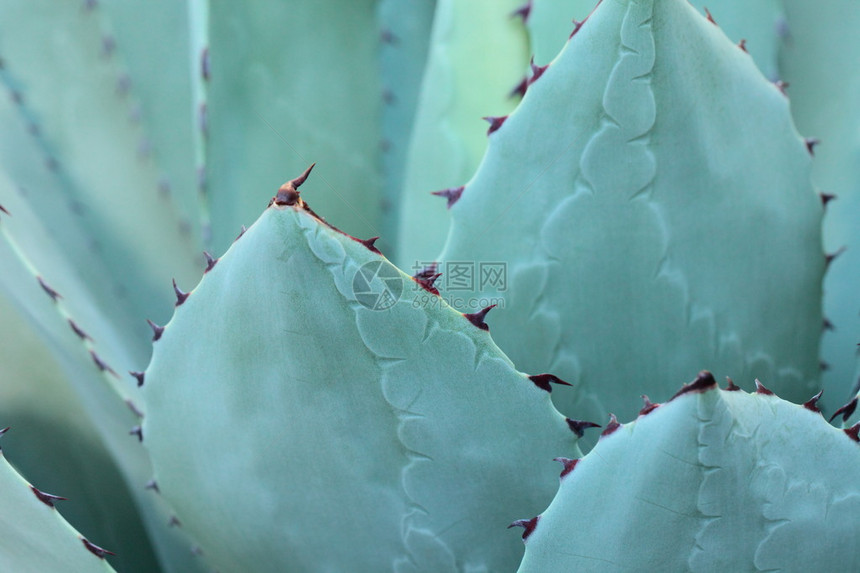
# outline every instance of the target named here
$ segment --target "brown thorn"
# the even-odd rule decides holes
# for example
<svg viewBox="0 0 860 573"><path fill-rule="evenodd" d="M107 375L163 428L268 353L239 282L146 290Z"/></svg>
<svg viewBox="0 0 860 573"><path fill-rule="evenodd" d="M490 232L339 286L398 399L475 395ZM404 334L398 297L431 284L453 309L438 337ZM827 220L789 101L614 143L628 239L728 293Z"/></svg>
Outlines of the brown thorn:
<svg viewBox="0 0 860 573"><path fill-rule="evenodd" d="M153 342L158 341L161 337L164 331L164 327L157 325L153 322L147 318L147 322L150 326L153 331Z"/></svg>
<svg viewBox="0 0 860 573"><path fill-rule="evenodd" d="M564 467L559 477L562 478L571 473L576 466L580 460L561 457L557 457L552 461L556 461L562 463Z"/></svg>
<svg viewBox="0 0 860 573"><path fill-rule="evenodd" d="M207 265L205 271L204 269L204 274L212 270L217 263L219 259L213 258L208 252L204 251L203 253L206 260Z"/></svg>
<svg viewBox="0 0 860 573"><path fill-rule="evenodd" d="M601 427L600 425L592 422L578 420L574 420L569 418L564 418L569 428L577 437L582 438L584 434L584 430L590 428L597 428Z"/></svg>
<svg viewBox="0 0 860 573"><path fill-rule="evenodd" d="M159 487L154 479L153 479L151 480L145 484L144 488L150 490L151 490L157 493L161 493Z"/></svg>
<svg viewBox="0 0 860 573"><path fill-rule="evenodd" d="M67 498L46 493L41 491L35 487L31 485L31 490L38 499L50 507L54 509L54 501L63 501L67 500Z"/></svg>
<svg viewBox="0 0 860 573"><path fill-rule="evenodd" d="M305 182L316 164L312 163L300 176L287 182L280 187L273 202L278 205L296 205L300 200L298 188Z"/></svg>
<svg viewBox="0 0 860 573"><path fill-rule="evenodd" d="M537 387L549 393L552 393L551 383L569 386L573 386L571 384L563 380L552 374L545 373L543 374L528 376L529 380L533 382Z"/></svg>
<svg viewBox="0 0 860 573"><path fill-rule="evenodd" d="M98 355L94 350L90 350L89 352L93 361L97 367L101 372L107 372L119 379L119 376L115 370L114 370L107 364Z"/></svg>
<svg viewBox="0 0 860 573"><path fill-rule="evenodd" d="M76 335L83 340L87 340L92 342L93 340L85 331L81 329L73 319L68 319L68 322L71 328Z"/></svg>
<svg viewBox="0 0 860 573"><path fill-rule="evenodd" d="M55 302L62 297L57 291L52 288L46 283L42 277L37 275L37 280L42 288L51 298Z"/></svg>
<svg viewBox="0 0 860 573"><path fill-rule="evenodd" d="M834 194L832 194L821 192L819 194L823 207L827 207L828 203L838 197Z"/></svg>
<svg viewBox="0 0 860 573"><path fill-rule="evenodd" d="M145 372L141 371L129 371L129 374L133 376L137 381L137 387L142 387L144 383L145 376Z"/></svg>
<svg viewBox="0 0 860 573"><path fill-rule="evenodd" d="M135 426L128 431L129 435L137 436L138 439L141 443L143 440L143 436L142 427L138 425L139 426Z"/></svg>
<svg viewBox="0 0 860 573"><path fill-rule="evenodd" d="M738 42L738 46L743 52L748 53L748 51L746 47L746 39L741 39L739 43Z"/></svg>
<svg viewBox="0 0 860 573"><path fill-rule="evenodd" d="M510 17L514 18L516 17L520 17L523 23L527 23L529 17L532 9L532 0L527 0L524 5L511 12Z"/></svg>
<svg viewBox="0 0 860 573"><path fill-rule="evenodd" d="M447 199L447 208L449 209L460 199L465 188L464 186L460 186L461 187L443 189L443 190L431 192L432 195L440 197L443 197Z"/></svg>
<svg viewBox="0 0 860 573"><path fill-rule="evenodd" d="M705 6L704 10L706 17L708 21L715 25L717 25L717 24L709 10Z"/></svg>
<svg viewBox="0 0 860 573"><path fill-rule="evenodd" d="M177 299L175 305L177 307L183 304L187 300L189 293L184 292L179 289L176 282L175 277L173 280L173 288Z"/></svg>
<svg viewBox="0 0 860 573"><path fill-rule="evenodd" d="M493 304L475 313L468 314L464 313L463 316L471 322L475 326L482 330L489 331L489 327L484 320L488 312L497 305Z"/></svg>
<svg viewBox="0 0 860 573"><path fill-rule="evenodd" d="M363 244L368 250L377 254L382 254L375 245L376 241L379 239L379 235L366 240L356 239L359 243Z"/></svg>
<svg viewBox="0 0 860 573"><path fill-rule="evenodd" d="M622 426L621 425L614 414L610 413L610 420L601 434L601 438L609 435L613 433Z"/></svg>
<svg viewBox="0 0 860 573"><path fill-rule="evenodd" d="M639 410L639 415L642 416L646 415L650 413L655 409L661 405L659 404L652 403L647 395L642 395L643 403L644 403L643 407Z"/></svg>
<svg viewBox="0 0 860 573"><path fill-rule="evenodd" d="M805 138L804 142L808 151L811 156L815 156L814 150L815 146L819 144L820 140L817 138Z"/></svg>
<svg viewBox="0 0 860 573"><path fill-rule="evenodd" d="M709 390L714 387L718 386L712 374L708 371L703 370L699 372L695 380L683 386L670 400L670 401L686 393L701 393Z"/></svg>
<svg viewBox="0 0 860 573"><path fill-rule="evenodd" d="M763 385L758 379L755 379L756 391L754 393L764 395L774 395L774 393Z"/></svg>
<svg viewBox="0 0 860 573"><path fill-rule="evenodd" d="M526 541L528 537L532 534L536 527L538 523L540 516L535 517L530 519L523 519L517 520L511 523L508 527L508 529L515 527L523 527L524 529L522 536L523 541Z"/></svg>
<svg viewBox="0 0 860 573"><path fill-rule="evenodd" d="M803 403L803 407L813 412L820 413L820 409L818 408L817 403L823 394L823 390L821 390L809 400L807 402Z"/></svg>
<svg viewBox="0 0 860 573"><path fill-rule="evenodd" d="M828 421L829 422L833 422L834 419L840 415L842 415L843 422L846 422L853 414L857 407L858 403L858 397L855 396L852 400L835 411Z"/></svg>
<svg viewBox="0 0 860 573"><path fill-rule="evenodd" d="M736 386L733 381L730 377L726 376L727 385L726 390L727 391L740 391L740 387Z"/></svg>
<svg viewBox="0 0 860 573"><path fill-rule="evenodd" d="M487 133L488 136L498 130L503 125L506 120L508 116L486 116L482 118L490 124Z"/></svg>
<svg viewBox="0 0 860 573"><path fill-rule="evenodd" d="M94 554L101 559L105 559L105 555L117 555L110 551L104 549L94 544L85 538L81 536L80 538L84 545L90 552Z"/></svg>

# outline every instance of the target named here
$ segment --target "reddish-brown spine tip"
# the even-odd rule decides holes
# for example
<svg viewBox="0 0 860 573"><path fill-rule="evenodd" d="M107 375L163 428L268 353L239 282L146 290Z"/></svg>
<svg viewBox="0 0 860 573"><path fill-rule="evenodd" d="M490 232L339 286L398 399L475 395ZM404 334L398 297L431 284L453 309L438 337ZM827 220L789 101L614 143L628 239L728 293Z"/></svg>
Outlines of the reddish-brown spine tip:
<svg viewBox="0 0 860 573"><path fill-rule="evenodd" d="M290 206L295 205L299 202L300 198L298 189L307 179L316 164L314 162L298 177L291 180L281 186L273 200L273 204Z"/></svg>
<svg viewBox="0 0 860 573"><path fill-rule="evenodd" d="M755 383L756 389L754 393L764 395L774 395L774 393L763 385L758 379L755 379Z"/></svg>
<svg viewBox="0 0 860 573"><path fill-rule="evenodd" d="M781 80L777 80L774 84L781 93L786 96L788 95L787 90L790 85L788 82L785 82Z"/></svg>
<svg viewBox="0 0 860 573"><path fill-rule="evenodd" d="M46 493L41 491L35 487L31 485L31 490L37 498L45 504L53 508L55 501L62 501L67 500L67 498Z"/></svg>
<svg viewBox="0 0 860 573"><path fill-rule="evenodd" d="M804 140L807 149L810 155L814 156L814 150L815 146L819 144L820 140L816 138L807 138Z"/></svg>
<svg viewBox="0 0 860 573"><path fill-rule="evenodd" d="M0 211L1 211L7 215L11 215L8 210L1 205L0 206Z"/></svg>
<svg viewBox="0 0 860 573"><path fill-rule="evenodd" d="M820 413L820 409L818 408L817 404L823 393L823 390L821 390L809 400L807 402L803 403L803 407L813 412Z"/></svg>
<svg viewBox="0 0 860 573"><path fill-rule="evenodd" d="M566 382L552 374L544 373L545 374L534 375L527 377L539 388L550 393L552 392L551 383L559 384L568 386L572 386L571 384Z"/></svg>
<svg viewBox="0 0 860 573"><path fill-rule="evenodd" d="M734 384L733 380L729 377L727 375L726 379L727 383L726 391L740 391L740 388Z"/></svg>
<svg viewBox="0 0 860 573"><path fill-rule="evenodd" d="M498 130L503 125L506 120L508 116L486 116L482 118L490 124L487 133L488 136Z"/></svg>
<svg viewBox="0 0 860 573"><path fill-rule="evenodd" d="M206 267L204 271L204 274L212 270L217 263L219 259L212 258L212 255L205 251L203 253L206 260Z"/></svg>
<svg viewBox="0 0 860 573"><path fill-rule="evenodd" d="M858 398L855 396L852 400L835 411L833 415L830 417L829 422L831 422L837 417L841 415L844 422L848 420L853 414L857 407L858 402Z"/></svg>
<svg viewBox="0 0 860 573"><path fill-rule="evenodd" d="M574 28L569 36L569 40L573 38L579 31L581 29L585 22L585 20L580 21L576 20L573 20L572 23L574 24Z"/></svg>
<svg viewBox="0 0 860 573"><path fill-rule="evenodd" d="M5 433L9 431L11 427L9 426L8 425L7 427L0 429L0 437L2 437Z"/></svg>
<svg viewBox="0 0 860 573"><path fill-rule="evenodd" d="M144 441L143 440L142 426L135 426L128 431L129 435L132 435L137 437L140 442Z"/></svg>
<svg viewBox="0 0 860 573"><path fill-rule="evenodd" d="M746 47L746 39L741 39L738 44L738 46L743 52L748 53L748 51Z"/></svg>
<svg viewBox="0 0 860 573"><path fill-rule="evenodd" d="M105 555L117 555L110 551L104 549L94 544L85 538L80 536L80 538L85 547L92 553L101 559L105 559Z"/></svg>
<svg viewBox="0 0 860 573"><path fill-rule="evenodd" d="M701 371L695 380L683 386L671 399L672 400L684 394L697 392L701 393L717 386L717 384L711 373L707 371Z"/></svg>
<svg viewBox="0 0 860 573"><path fill-rule="evenodd" d="M521 18L524 24L528 21L532 8L532 0L527 0L527 2L522 6L518 8L511 13L511 18L517 17Z"/></svg>
<svg viewBox="0 0 860 573"><path fill-rule="evenodd" d="M639 410L639 415L642 416L646 415L650 413L655 409L661 405L659 404L652 403L647 395L642 395L643 403L643 407Z"/></svg>
<svg viewBox="0 0 860 573"><path fill-rule="evenodd" d="M487 331L489 331L489 327L485 321L485 317L490 310L496 306L496 304L494 304L484 308L476 313L468 314L464 313L464 317L468 319L471 323L480 329Z"/></svg>
<svg viewBox="0 0 860 573"><path fill-rule="evenodd" d="M601 438L607 436L615 432L621 425L618 421L615 415L610 413L610 419L607 425L601 434Z"/></svg>
<svg viewBox="0 0 860 573"><path fill-rule="evenodd" d="M709 10L705 7L704 10L706 17L708 21L715 25L717 25L717 24Z"/></svg>
<svg viewBox="0 0 860 573"><path fill-rule="evenodd" d="M161 337L164 331L164 327L157 325L153 322L147 318L147 322L151 328L153 332L153 342L158 341Z"/></svg>
<svg viewBox="0 0 860 573"><path fill-rule="evenodd" d="M178 288L175 278L173 280L173 287L175 295L177 300L176 299L175 307L182 305L187 299L190 294L182 291Z"/></svg>
<svg viewBox="0 0 860 573"><path fill-rule="evenodd" d="M563 464L563 469L559 477L563 478L567 475L572 472L580 460L561 457L558 457L553 460Z"/></svg>
<svg viewBox="0 0 860 573"><path fill-rule="evenodd" d="M828 203L833 200L837 198L835 194L826 193L822 192L819 194L823 207L827 207Z"/></svg>
<svg viewBox="0 0 860 573"><path fill-rule="evenodd" d="M524 540L525 542L535 529L538 523L540 516L535 517L530 519L523 519L517 520L511 523L508 527L508 529L515 527L521 527L525 529L522 535L523 542Z"/></svg>
<svg viewBox="0 0 860 573"><path fill-rule="evenodd" d="M145 372L141 371L130 371L129 374L133 376L136 379L137 383L137 387L142 387L144 383L145 377Z"/></svg>
<svg viewBox="0 0 860 573"><path fill-rule="evenodd" d="M530 85L537 81L543 74L549 66L549 64L543 66L539 66L534 63L534 57L532 56L530 63L530 67L532 72L532 76L529 80L529 85Z"/></svg>
<svg viewBox="0 0 860 573"><path fill-rule="evenodd" d="M68 322L71 328L76 335L83 340L87 340L92 341L92 338L83 330L78 326L74 320L68 318Z"/></svg>
<svg viewBox="0 0 860 573"><path fill-rule="evenodd" d="M443 197L447 199L447 208L451 208L460 198L465 188L464 186L453 188L449 188L442 190L432 192L431 194L435 196Z"/></svg>
<svg viewBox="0 0 860 573"><path fill-rule="evenodd" d="M365 246L369 250L377 254L382 254L375 245L376 241L379 239L379 235L365 240L356 239L360 243Z"/></svg>
<svg viewBox="0 0 860 573"><path fill-rule="evenodd" d="M601 427L600 425L592 422L577 420L566 418L565 420L569 428L576 436L581 438L584 434L584 430L590 428Z"/></svg>
<svg viewBox="0 0 860 573"><path fill-rule="evenodd" d="M146 483L144 487L146 489L151 490L157 493L161 493L158 484L157 486L157 482L153 479Z"/></svg>
<svg viewBox="0 0 860 573"><path fill-rule="evenodd" d="M49 295L51 299L55 302L62 297L59 293L48 285L41 276L36 276L37 280L44 291Z"/></svg>
<svg viewBox="0 0 860 573"><path fill-rule="evenodd" d="M836 330L834 325L829 319L825 317L822 322L822 330L827 331L832 331Z"/></svg>
<svg viewBox="0 0 860 573"><path fill-rule="evenodd" d="M860 421L851 427L843 430L850 438L856 442L860 442Z"/></svg>

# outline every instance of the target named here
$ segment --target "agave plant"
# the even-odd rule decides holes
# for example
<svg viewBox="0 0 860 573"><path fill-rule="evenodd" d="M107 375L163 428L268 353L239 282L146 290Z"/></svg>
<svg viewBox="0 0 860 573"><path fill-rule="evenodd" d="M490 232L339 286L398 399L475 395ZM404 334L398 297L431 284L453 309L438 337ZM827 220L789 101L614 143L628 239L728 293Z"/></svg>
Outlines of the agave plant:
<svg viewBox="0 0 860 573"><path fill-rule="evenodd" d="M857 395L854 349L860 335L853 285L857 172L857 5L841 0L814 9L800 0L714 1L706 12L681 0L554 1L448 0L269 0L251 3L0 0L0 154L1 418L2 430L0 565L8 571L286 571L853 570L860 569Z"/></svg>

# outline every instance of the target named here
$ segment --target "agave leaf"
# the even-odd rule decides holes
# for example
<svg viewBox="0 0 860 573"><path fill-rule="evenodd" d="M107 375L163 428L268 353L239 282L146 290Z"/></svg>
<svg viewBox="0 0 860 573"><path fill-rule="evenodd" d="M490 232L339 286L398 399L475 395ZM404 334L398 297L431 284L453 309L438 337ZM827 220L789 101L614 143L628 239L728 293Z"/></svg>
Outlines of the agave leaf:
<svg viewBox="0 0 860 573"><path fill-rule="evenodd" d="M537 521L526 541L526 553L519 572L664 570L669 571L848 571L860 568L857 539L860 534L860 493L856 477L860 471L860 445L843 431L831 427L813 407L795 405L768 393L719 390L709 373L704 373L681 395L603 437L592 451L574 465L567 463L555 500Z"/></svg>
<svg viewBox="0 0 860 573"><path fill-rule="evenodd" d="M0 451L0 553L0 570L26 573L40 573L46 571L62 571L72 573L82 573L114 571L104 558L104 550L84 538L61 516L54 505L60 500L55 496L36 489L19 475Z"/></svg>
<svg viewBox="0 0 860 573"><path fill-rule="evenodd" d="M844 251L831 265L824 284L824 315L832 327L822 338L822 359L830 368L823 373L826 402L830 411L841 405L860 390L857 381L860 377L856 361L857 343L860 339L860 302L857 297L857 271L860 266L860 236L857 225L857 214L860 210L860 138L860 110L857 105L860 89L857 65L860 58L860 39L856 33L860 22L860 11L853 1L837 1L814 5L793 1L785 1L788 32L780 59L782 74L790 86L792 112L801 133L821 140L814 148L813 182L825 193L837 198L828 204L824 225L824 245L828 253Z"/></svg>
<svg viewBox="0 0 860 573"><path fill-rule="evenodd" d="M813 393L818 382L821 280L825 264L820 242L821 203L810 183L810 156L789 115L787 101L778 88L763 78L749 57L685 2L678 0L602 2L527 94L518 108L493 135L482 165L452 209L452 228L439 271L448 273L445 295L468 303L489 299L506 307L493 318L494 337L521 369L547 368L575 385L576 392L557 392L558 407L589 419L605 417L610 407L626 417L636 410L630 392L647 392L660 401L672 393L666 382L706 366L722 377L769 379L776 390L796 399ZM455 271L469 263L475 287L457 282ZM489 265L506 268L506 282L485 272Z"/></svg>
<svg viewBox="0 0 860 573"><path fill-rule="evenodd" d="M568 423L553 407L548 392L515 369L489 338L480 317L467 318L391 265L373 249L323 223L300 201L283 192L190 293L156 343L143 390L148 405L143 430L161 491L220 571L350 570L365 571L497 571L514 568L520 551L502 531L513 515L550 497L556 483L550 451L579 451Z"/></svg>
<svg viewBox="0 0 860 573"><path fill-rule="evenodd" d="M128 429L140 424L139 412L143 409L139 391L125 373L136 364L134 336L118 329L99 309L94 297L64 254L23 198L16 192L4 171L0 170L0 202L13 216L4 215L0 225L0 262L4 271L0 276L0 296L8 297L35 328L51 350L64 375L124 477L128 490L132 493L165 571L202 571L200 559L190 553L191 542L180 532L167 526L170 518L169 508L153 494L142 489L153 473L146 452L134 443Z"/></svg>
<svg viewBox="0 0 860 573"><path fill-rule="evenodd" d="M16 469L42 489L69 498L62 503L63 514L88 539L97 545L109 548L118 554L107 559L121 571L148 573L160 570L128 488L74 392L66 383L65 372L29 322L5 299L0 296L0 316L3 320L0 335L0 420L16 429L3 437L3 450L14 460Z"/></svg>
<svg viewBox="0 0 860 573"><path fill-rule="evenodd" d="M129 303L139 316L146 316L147 309L165 301L162 291L151 288L175 277L180 280L196 267L197 250L189 235L182 233L170 203L159 195L159 172L147 154L144 134L133 118L133 106L116 87L123 74L115 57L115 40L103 30L99 11L86 8L92 3L18 0L1 0L0 9L4 16L0 24L0 53L4 65L3 83L17 94L20 112L27 115L44 142L45 158L54 169L62 170L71 186L63 190L80 208L88 210L87 223L101 247L105 263L129 297ZM18 186L29 187L32 181L15 179ZM41 189L30 188L37 195Z"/></svg>
<svg viewBox="0 0 860 573"><path fill-rule="evenodd" d="M379 55L383 88L382 127L383 216L381 230L383 237L395 237L397 232L399 208L407 158L408 144L411 138L421 84L429 49L430 36L437 0L381 0L378 4L378 15L381 43Z"/></svg>
<svg viewBox="0 0 860 573"><path fill-rule="evenodd" d="M207 90L206 190L209 200L214 252L224 252L242 225L250 224L280 184L283 172L300 172L313 158L319 163L317 180L309 184L316 203L333 223L358 236L379 236L381 217L380 149L382 92L378 58L379 41L375 0L349 0L291 1L267 0L250 3L214 2L209 6L211 78Z"/></svg>
<svg viewBox="0 0 860 573"><path fill-rule="evenodd" d="M194 133L201 112L194 99L194 88L201 79L202 55L199 49L192 50L194 24L190 20L189 0L149 0L145 3L129 2L125 0L100 0L93 9L102 10L106 29L116 41L117 56L122 70L118 87L139 107L140 119L160 173L159 185L163 193L170 193L181 216L180 223L190 234L196 246L201 246L201 203L197 186Z"/></svg>
<svg viewBox="0 0 860 573"><path fill-rule="evenodd" d="M485 150L487 124L480 120L482 116L504 116L514 108L519 95L512 92L528 68L527 36L521 22L512 15L520 0L476 0L472 1L438 0L430 49L426 67L406 166L398 235L398 261L402 268L422 267L425 262L433 261L444 243L449 224L445 198L431 196L431 192L457 187L463 184L478 166Z"/></svg>

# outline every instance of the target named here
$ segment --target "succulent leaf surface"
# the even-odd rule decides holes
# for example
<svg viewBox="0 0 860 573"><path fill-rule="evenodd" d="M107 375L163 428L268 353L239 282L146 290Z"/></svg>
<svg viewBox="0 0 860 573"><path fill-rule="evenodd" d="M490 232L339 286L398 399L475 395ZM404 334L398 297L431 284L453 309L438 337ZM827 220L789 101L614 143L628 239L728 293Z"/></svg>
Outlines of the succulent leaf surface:
<svg viewBox="0 0 860 573"><path fill-rule="evenodd" d="M148 406L142 434L155 466L155 478L163 495L212 561L222 571L344 570L449 571L461 569L495 571L515 568L520 550L502 530L518 512L549 499L556 484L552 458L559 451L577 451L575 434L552 405L549 393L515 370L486 332L391 264L371 247L326 225L309 210L294 190L283 194L214 266L180 306L157 342L143 389Z"/></svg>

